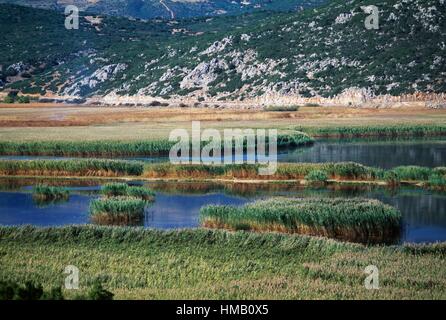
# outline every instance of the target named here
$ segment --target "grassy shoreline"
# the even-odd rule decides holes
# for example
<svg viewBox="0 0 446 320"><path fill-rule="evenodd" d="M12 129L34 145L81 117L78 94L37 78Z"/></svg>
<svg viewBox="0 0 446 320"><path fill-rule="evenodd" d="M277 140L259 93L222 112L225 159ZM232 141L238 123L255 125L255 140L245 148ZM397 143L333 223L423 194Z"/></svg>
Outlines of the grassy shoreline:
<svg viewBox="0 0 446 320"><path fill-rule="evenodd" d="M385 126L381 125L361 126L344 126L322 127L296 127L295 129L306 133L316 137L331 138L329 137L344 138L378 137L425 137L446 136L446 125L434 124L430 124L422 125L418 124L416 125L391 125Z"/></svg>
<svg viewBox="0 0 446 320"><path fill-rule="evenodd" d="M0 155L45 156L65 156L88 157L134 156L159 156L168 155L171 148L177 143L166 140L152 140L130 141L114 141L99 140L95 141L37 141L33 142L21 141L0 141ZM314 143L314 139L305 133L299 132L284 134L278 134L277 139L277 147L280 149L310 145ZM245 136L244 141L245 149L247 141ZM225 148L222 142L222 150ZM266 138L266 144L268 144L267 136ZM202 147L206 144L202 142Z"/></svg>
<svg viewBox="0 0 446 320"><path fill-rule="evenodd" d="M446 167L433 168L414 166L402 166L387 170L366 166L352 162L326 163L278 163L277 170L274 175L258 175L260 164L222 165L179 165L167 163L147 164L136 161L108 160L93 159L79 159L75 160L0 160L0 176L43 177L61 177L70 178L93 177L105 179L133 179L137 178L143 180L210 181L257 182L298 182L302 184L309 184L306 180L311 174L316 172L323 173L328 179L322 183L343 183L374 184L394 186L401 184L408 184L433 188L441 190L446 188Z"/></svg>
<svg viewBox="0 0 446 320"><path fill-rule="evenodd" d="M109 177L124 176L136 176L141 175L143 171L143 167L142 163L134 161L99 159L73 159L71 160L26 160L22 161L12 160L0 160L0 175L29 175L42 176L46 175L55 176L70 176L74 175L81 176L105 176Z"/></svg>
<svg viewBox="0 0 446 320"><path fill-rule="evenodd" d="M28 227L0 227L0 242L1 262L0 277L6 281L22 282L28 280L39 282L46 288L62 285L66 276L63 272L65 266L71 264L79 267L81 272L80 290L64 290L68 297L86 292L96 278L104 279L104 287L114 293L117 299L307 299L446 299L446 244L408 245L385 247L376 246L368 247L321 238L295 235L273 234L259 234L244 232L229 232L218 230L194 229L174 231L146 230L139 228L76 226L58 228ZM380 272L380 290L366 290L363 285L365 277L364 268L371 264L377 265Z"/></svg>

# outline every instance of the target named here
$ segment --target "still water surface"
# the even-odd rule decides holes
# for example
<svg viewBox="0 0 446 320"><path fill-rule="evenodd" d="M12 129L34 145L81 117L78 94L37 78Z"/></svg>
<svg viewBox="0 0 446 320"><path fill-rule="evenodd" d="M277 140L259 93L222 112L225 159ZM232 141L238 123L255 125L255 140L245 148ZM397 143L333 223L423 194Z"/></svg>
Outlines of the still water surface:
<svg viewBox="0 0 446 320"><path fill-rule="evenodd" d="M189 228L199 227L199 211L202 206L213 204L240 205L259 199L273 196L318 197L361 197L377 199L396 207L402 212L404 227L401 237L401 242L429 242L446 241L446 193L442 193L419 189L406 187L395 190L373 187L306 189L290 184L283 184L271 186L265 185L225 185L209 183L164 183L151 183L145 184L156 191L156 202L147 208L143 225L148 228L168 229ZM30 192L32 187L28 181L16 183L12 186L5 180L0 179L0 225L21 225L30 224L40 226L58 226L74 224L85 224L90 223L88 212L89 202L98 196L99 185L93 185L85 186L85 181L78 181L69 187L71 194L67 202L49 204L43 206L34 202Z"/></svg>

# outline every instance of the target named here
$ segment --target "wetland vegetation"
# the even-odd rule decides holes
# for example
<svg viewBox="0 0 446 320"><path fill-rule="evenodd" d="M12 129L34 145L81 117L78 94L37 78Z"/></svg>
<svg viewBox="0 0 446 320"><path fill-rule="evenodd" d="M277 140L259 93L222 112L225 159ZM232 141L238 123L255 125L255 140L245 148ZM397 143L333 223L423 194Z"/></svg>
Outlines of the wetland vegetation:
<svg viewBox="0 0 446 320"><path fill-rule="evenodd" d="M343 138L366 137L415 137L438 136L446 136L446 125L438 124L439 125L434 124L416 125L410 124L412 125L378 125L356 126L342 126L320 127L296 127L296 130L305 132L316 137L338 137Z"/></svg>
<svg viewBox="0 0 446 320"><path fill-rule="evenodd" d="M135 161L112 160L104 159L72 159L68 160L27 160L23 161L9 160L0 160L0 174L5 175L19 175L62 176L101 176L105 177L124 176L137 176L142 174L143 170L143 164Z"/></svg>
<svg viewBox="0 0 446 320"><path fill-rule="evenodd" d="M2 263L0 277L6 281L22 282L24 278L40 283L45 291L64 282L65 275L61 272L67 264L82 266L82 280L79 290L63 290L67 299L86 293L98 277L104 280L104 287L114 293L116 299L446 299L446 244L387 246L366 246L316 237L273 233L231 232L219 230L194 229L170 231L164 231L136 228L89 226L71 226L59 228L40 228L28 227L0 227L0 247ZM378 265L380 272L380 290L368 290L364 289L365 267L371 264Z"/></svg>
<svg viewBox="0 0 446 320"><path fill-rule="evenodd" d="M139 156L140 155L151 156L168 155L172 147L176 142L165 140L124 141L116 141L98 140L96 141L0 141L0 155L16 155L65 156L88 157ZM314 139L305 133L296 131L296 132L277 134L277 148L288 148L309 145L313 143ZM247 141L245 136L244 141L245 146ZM266 142L268 145L268 138ZM224 148L222 143L222 149Z"/></svg>
<svg viewBox="0 0 446 320"><path fill-rule="evenodd" d="M303 199L289 198L274 198L263 200L248 204L242 207L213 205L202 208L200 212L201 226L212 228L220 228L232 230L245 230L263 232L274 232L295 233L329 237L349 241L369 243L379 243L391 241L398 238L401 227L401 214L394 208L376 200L335 198L326 199L322 198L307 198Z"/></svg>
<svg viewBox="0 0 446 320"><path fill-rule="evenodd" d="M56 193L57 189L81 184L89 187L70 189L70 200L68 204L40 208L30 207L32 191L2 194L3 201L20 201L33 215L13 217L9 214L2 218L8 224L24 220L40 226L57 225L57 227L0 227L1 279L22 288L30 280L46 294L60 286L64 276L61 270L68 264L81 265L84 279L80 291L76 293L61 289L63 299L87 298L97 278L101 278L104 286L100 289L114 294L117 299L196 298L244 299L248 298L281 299L311 298L374 299L413 298L445 299L446 295L445 263L446 251L444 243L408 244L404 242L444 241L442 213L446 171L445 167L401 166L385 169L352 162L302 163L279 163L276 173L269 177L258 176L259 165L177 165L127 160L88 159L47 160L0 160L0 174L7 177L30 176L30 185L44 185L52 189L41 193ZM105 141L99 139L87 141L0 142L0 154L90 157L113 157L150 154L160 156L171 146L164 140ZM407 137L444 135L443 124L434 125L366 126L349 130L338 127L324 130L301 128L306 134L292 132L278 136L278 145L284 147L309 145L318 136L358 137L367 136L396 136ZM364 268L375 263L380 269L380 282L383 290L369 291L363 288ZM427 187L406 194L403 190L405 183ZM220 191L224 195L216 194L212 185L229 181ZM206 180L207 184L184 187L181 183ZM91 222L108 226L62 226L71 223L82 224ZM190 228L181 230L155 230L145 228ZM352 192L342 191L343 186L357 186ZM230 230L198 228L199 217L203 226ZM70 212L71 217L61 217L60 212ZM98 180L89 183L88 176ZM370 191L374 186L381 191Z"/></svg>
<svg viewBox="0 0 446 320"><path fill-rule="evenodd" d="M33 190L33 199L40 202L54 201L67 200L69 197L69 191L67 188L55 186L41 185L37 185Z"/></svg>

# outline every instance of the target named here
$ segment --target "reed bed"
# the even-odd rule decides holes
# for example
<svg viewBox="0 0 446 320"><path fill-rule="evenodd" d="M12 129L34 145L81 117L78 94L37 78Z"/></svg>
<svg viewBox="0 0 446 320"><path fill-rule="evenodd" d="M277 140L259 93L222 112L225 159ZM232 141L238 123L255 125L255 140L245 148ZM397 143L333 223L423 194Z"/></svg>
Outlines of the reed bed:
<svg viewBox="0 0 446 320"><path fill-rule="evenodd" d="M144 168L142 163L134 161L95 159L74 159L70 160L0 160L0 175L29 175L52 176L128 176L137 176L142 174Z"/></svg>
<svg viewBox="0 0 446 320"><path fill-rule="evenodd" d="M37 185L37 186L33 188L33 193L32 195L35 200L43 202L48 201L68 200L69 196L69 190L63 187L54 186L42 185Z"/></svg>
<svg viewBox="0 0 446 320"><path fill-rule="evenodd" d="M428 184L431 189L440 190L446 190L446 177L443 175L438 174L434 174L429 177Z"/></svg>
<svg viewBox="0 0 446 320"><path fill-rule="evenodd" d="M147 201L153 201L155 196L154 192L142 186L130 186L125 183L108 183L103 186L101 190L102 194L108 197L125 196L141 199Z"/></svg>
<svg viewBox="0 0 446 320"><path fill-rule="evenodd" d="M390 126L358 126L354 127L350 126L328 127L319 128L305 127L297 127L296 130L302 131L310 134L316 137L338 137L343 138L366 137L380 136L385 137L396 137L400 136L411 137L436 136L442 136L446 135L446 125L394 125Z"/></svg>
<svg viewBox="0 0 446 320"><path fill-rule="evenodd" d="M0 155L21 155L44 156L63 156L86 157L105 157L128 156L151 156L168 155L170 150L175 143L167 140L141 141L99 141L52 141L20 142L4 141L0 142ZM290 132L292 133L279 134L277 138L278 148L294 147L308 145L313 143L314 139L307 134L302 132ZM246 146L246 137L243 144ZM207 143L203 142L202 147ZM266 144L270 143L267 139Z"/></svg>
<svg viewBox="0 0 446 320"><path fill-rule="evenodd" d="M181 165L173 165L168 163L146 164L143 175L146 177L155 178L205 178L214 179L218 178L225 179L254 179L277 180L284 180L303 179L312 171L319 170L325 172L328 177L334 179L361 180L374 180L383 176L384 172L383 170L365 166L352 162L342 162L338 163L279 163L275 174L262 176L259 173L260 164L220 165L191 165L187 164Z"/></svg>
<svg viewBox="0 0 446 320"><path fill-rule="evenodd" d="M422 182L426 184L432 175L446 178L446 167L433 168L413 166L401 166L390 170L386 170L367 166L352 162L326 163L278 163L276 172L271 175L259 175L259 169L264 164L241 164L219 165L192 164L146 163L135 161L95 159L74 159L72 160L0 160L0 175L9 176L64 176L79 177L84 176L101 177L137 176L142 178L161 179L187 179L192 180L196 179L249 180L303 180L309 178L322 179L330 183L342 181L367 182L377 181L395 185L401 182L415 183ZM135 187L129 187L127 194L123 193L117 194L137 197L152 196L149 191L144 191ZM312 177L316 172L318 177Z"/></svg>
<svg viewBox="0 0 446 320"><path fill-rule="evenodd" d="M426 167L414 166L400 166L393 169L392 170L400 180L413 181L423 181L428 180L430 175L434 174L434 169Z"/></svg>
<svg viewBox="0 0 446 320"><path fill-rule="evenodd" d="M245 230L263 232L272 232L294 233L328 237L342 240L366 243L390 243L399 237L401 226L401 215L398 210L379 201L356 198L352 199L338 198L307 198L303 199L289 198L273 198L273 199L257 201L242 207L213 205L202 208L200 212L200 221L202 226L212 228L220 228L232 230Z"/></svg>
<svg viewBox="0 0 446 320"><path fill-rule="evenodd" d="M59 156L94 157L127 156L138 155L156 155L167 154L174 143L165 140L145 141L131 141L127 142L119 141L47 141L25 142L14 142L6 141L0 142L0 154L5 155L26 155Z"/></svg>
<svg viewBox="0 0 446 320"><path fill-rule="evenodd" d="M125 225L138 224L143 219L145 208L148 202L140 198L124 197L108 197L93 200L90 202L89 213L92 220L98 224L114 224Z"/></svg>

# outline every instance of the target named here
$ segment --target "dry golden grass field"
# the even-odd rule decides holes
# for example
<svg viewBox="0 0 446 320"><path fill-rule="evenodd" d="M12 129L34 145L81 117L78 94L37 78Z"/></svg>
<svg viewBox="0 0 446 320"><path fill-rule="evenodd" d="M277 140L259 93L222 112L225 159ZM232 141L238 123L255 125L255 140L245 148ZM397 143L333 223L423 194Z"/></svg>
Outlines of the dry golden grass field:
<svg viewBox="0 0 446 320"><path fill-rule="evenodd" d="M371 109L332 107L303 107L294 112L267 112L253 109L249 110L189 108L155 108L133 107L96 107L44 104L14 105L0 104L0 140L6 141L31 140L109 140L166 139L172 129L179 128L190 129L191 120L200 120L203 128L276 128L282 131L297 126L317 127L336 126L385 125L412 124L446 124L446 110L440 110L412 107L401 108Z"/></svg>

